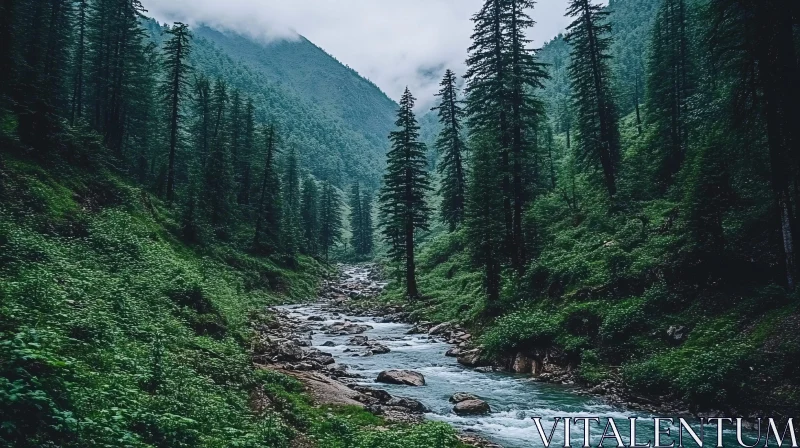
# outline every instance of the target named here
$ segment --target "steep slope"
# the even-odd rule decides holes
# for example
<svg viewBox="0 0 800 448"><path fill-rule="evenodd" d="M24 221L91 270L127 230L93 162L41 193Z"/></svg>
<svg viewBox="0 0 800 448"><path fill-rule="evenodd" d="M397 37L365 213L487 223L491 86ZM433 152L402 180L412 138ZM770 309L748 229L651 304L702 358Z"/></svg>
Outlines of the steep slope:
<svg viewBox="0 0 800 448"><path fill-rule="evenodd" d="M194 30L195 36L207 39L232 58L265 75L267 79L289 89L300 98L315 103L331 115L341 120L354 130L360 133L378 148L383 148L388 134L392 126L397 104L389 98L373 83L363 78L354 70L346 66L302 36L293 41L283 40L264 43L234 33L218 31L202 25Z"/></svg>
<svg viewBox="0 0 800 448"><path fill-rule="evenodd" d="M304 38L294 41L261 43L240 35L224 33L202 26L193 31L191 62L197 74L224 79L231 85L255 100L258 122L275 121L278 125L285 144L296 146L302 166L321 178L330 178L334 183L341 184L357 179L369 188L378 188L388 142L387 137L392 125L396 104L371 83L340 63ZM154 21L147 21L146 26L153 41L160 44L163 38L161 26Z"/></svg>

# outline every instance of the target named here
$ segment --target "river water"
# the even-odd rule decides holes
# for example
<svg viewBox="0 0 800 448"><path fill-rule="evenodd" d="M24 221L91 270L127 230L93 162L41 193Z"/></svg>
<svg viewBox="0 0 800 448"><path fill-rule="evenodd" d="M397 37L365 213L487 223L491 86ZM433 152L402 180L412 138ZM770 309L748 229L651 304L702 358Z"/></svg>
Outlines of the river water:
<svg viewBox="0 0 800 448"><path fill-rule="evenodd" d="M383 323L380 318L348 316L336 313L321 304L285 307L292 317L300 319L316 316L324 318L326 325L346 320L373 326L364 335L390 348L390 353L365 357L353 355L364 353L365 348L346 345L352 336L333 336L318 332L313 335L313 345L321 350L332 354L339 364L347 365L350 371L365 376L361 384L386 390L393 395L417 399L432 411L425 416L430 420L448 423L462 431L475 433L507 448L526 448L544 446L532 417L541 417L545 433L549 436L555 417L601 417L600 423L591 423L592 446L597 446L609 417L614 418L625 445L630 445L628 417L641 417L636 428L637 439L641 444L654 439L652 416L624 410L605 403L600 399L580 394L574 388L532 381L531 376L500 373L483 373L461 366L455 359L444 356L450 345L435 340L426 335L408 335L411 325L396 323ZM455 392L468 392L488 402L492 411L489 416L462 417L454 414L449 399ZM405 369L419 372L425 376L426 386L416 387L382 384L375 384L374 380L382 370ZM583 422L571 426L571 445L578 447L583 445ZM552 446L564 446L563 424L559 424L555 432ZM738 446L734 430L731 426L724 434L725 446ZM706 428L706 445L715 446L716 426ZM673 439L677 445L678 426L671 426L673 438L662 436L662 445L668 445ZM684 446L695 446L688 433L684 432ZM605 446L616 446L616 440L605 440ZM665 430L669 426L666 422L662 425ZM748 436L745 441L756 439ZM323 345L330 341L335 345Z"/></svg>

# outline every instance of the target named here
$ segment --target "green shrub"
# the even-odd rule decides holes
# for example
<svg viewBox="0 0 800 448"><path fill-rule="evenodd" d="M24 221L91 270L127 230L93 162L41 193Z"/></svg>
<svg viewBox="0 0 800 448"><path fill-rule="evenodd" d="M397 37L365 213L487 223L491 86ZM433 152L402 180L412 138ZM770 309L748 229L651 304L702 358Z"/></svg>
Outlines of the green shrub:
<svg viewBox="0 0 800 448"><path fill-rule="evenodd" d="M481 341L490 356L497 356L505 354L521 347L546 346L550 344L558 333L560 321L558 314L549 313L539 310L524 310L515 312L500 318L484 334Z"/></svg>

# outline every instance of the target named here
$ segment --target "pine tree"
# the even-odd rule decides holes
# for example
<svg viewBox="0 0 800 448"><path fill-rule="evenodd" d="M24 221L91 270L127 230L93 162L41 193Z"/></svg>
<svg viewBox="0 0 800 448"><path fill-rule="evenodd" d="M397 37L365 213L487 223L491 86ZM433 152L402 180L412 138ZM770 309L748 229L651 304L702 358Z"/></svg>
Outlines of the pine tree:
<svg viewBox="0 0 800 448"><path fill-rule="evenodd" d="M243 138L241 152L239 159L239 164L236 169L240 177L238 200L239 204L247 206L251 203L252 173L252 159L255 143L255 107L252 99L248 98L246 103L243 121L244 123Z"/></svg>
<svg viewBox="0 0 800 448"><path fill-rule="evenodd" d="M320 230L319 203L319 190L316 182L311 176L307 176L303 181L301 197L301 216L303 235L303 252L308 255L315 256L319 255Z"/></svg>
<svg viewBox="0 0 800 448"><path fill-rule="evenodd" d="M226 113L230 101L227 84L220 79L215 82L212 94L211 106L212 110L212 129L211 142L212 148L204 169L203 200L205 213L216 235L221 238L226 238L228 221L232 214L232 204L233 184L229 145L229 125Z"/></svg>
<svg viewBox="0 0 800 448"><path fill-rule="evenodd" d="M76 17L77 33L77 40L74 57L73 78L73 90L71 102L71 112L70 119L73 124L76 119L82 118L84 106L85 86L85 79L87 44L87 31L89 8L89 0L77 0L77 13Z"/></svg>
<svg viewBox="0 0 800 448"><path fill-rule="evenodd" d="M527 261L526 244L523 228L523 218L527 204L530 199L525 193L532 189L528 186L538 184L538 169L531 178L531 171L526 172L525 167L533 159L536 164L536 135L538 126L544 121L544 106L535 93L544 88L543 81L549 78L543 64L539 62L534 51L528 47L531 41L526 38L526 33L535 23L526 12L534 7L534 0L508 0L509 13L506 23L509 42L510 70L509 92L511 111L510 117L511 149L513 164L513 184L512 188L513 198L513 243L512 266L518 271L522 271Z"/></svg>
<svg viewBox="0 0 800 448"><path fill-rule="evenodd" d="M674 177L680 169L688 150L689 138L688 125L689 111L689 100L694 88L694 73L690 51L689 21L686 0L664 0L652 32L647 78L647 123L653 131L649 146L654 149L660 162L659 173L659 181L664 188L672 185Z"/></svg>
<svg viewBox="0 0 800 448"><path fill-rule="evenodd" d="M437 96L441 98L440 104L432 109L438 111L439 119L442 129L436 142L436 148L440 155L438 171L441 176L441 185L439 193L442 199L440 214L442 219L453 233L463 220L464 215L466 188L466 175L464 165L464 155L466 148L462 135L462 121L465 114L460 102L457 97L456 75L448 68L440 85L442 87Z"/></svg>
<svg viewBox="0 0 800 448"><path fill-rule="evenodd" d="M363 220L362 203L359 183L355 182L352 186L349 200L350 210L351 245L355 255L363 255Z"/></svg>
<svg viewBox="0 0 800 448"><path fill-rule="evenodd" d="M17 57L15 84L13 94L19 118L19 133L22 140L38 150L45 151L57 146L53 139L59 131L59 116L66 110L67 98L66 81L68 77L68 47L71 40L71 27L70 0L42 0L38 1L19 1L12 12L19 27L14 30L14 39L18 39L15 56Z"/></svg>
<svg viewBox="0 0 800 448"><path fill-rule="evenodd" d="M497 311L494 307L499 299L500 293L502 264L504 259L503 246L505 227L503 217L496 212L501 209L503 200L502 193L496 186L502 175L496 168L497 160L497 150L493 136L485 138L474 136L472 140L472 166L467 198L465 221L466 237L474 264L481 267L483 271L484 286L488 298L490 315Z"/></svg>
<svg viewBox="0 0 800 448"><path fill-rule="evenodd" d="M127 135L124 141L124 151L129 158L137 179L141 185L146 185L148 180L148 169L153 163L162 144L160 126L163 122L160 115L161 110L158 98L158 75L162 66L159 52L155 43L149 43L138 52L138 59L132 69L131 82L138 89L138 95L132 95L128 108L126 128Z"/></svg>
<svg viewBox="0 0 800 448"><path fill-rule="evenodd" d="M479 135L495 137L497 143L496 147L499 153L497 164L493 169L499 171L503 198L503 209L494 211L502 215L505 223L505 236L503 243L506 250L510 252L513 235L513 214L511 201L512 193L511 189L509 113L510 109L508 88L510 76L506 49L508 41L504 23L508 15L506 0L487 0L478 13L473 16L474 30L467 63L468 69L465 75L467 101L468 123L471 137Z"/></svg>
<svg viewBox="0 0 800 448"><path fill-rule="evenodd" d="M299 252L302 238L300 208L300 182L298 161L295 148L291 146L284 162L284 168L282 186L283 197L282 200L283 210L282 214L283 216L282 231L281 235L283 248L290 260L294 260Z"/></svg>
<svg viewBox="0 0 800 448"><path fill-rule="evenodd" d="M256 220L253 245L255 251L269 255L275 255L280 248L281 222L281 197L280 193L281 187L277 171L275 167L275 160L277 151L278 137L274 125L270 125L263 128L265 148L263 171L258 203L256 207Z"/></svg>
<svg viewBox="0 0 800 448"><path fill-rule="evenodd" d="M418 231L427 229L430 212L426 199L426 193L431 189L427 171L427 161L424 144L419 141L419 127L413 111L415 99L407 87L401 99L396 124L398 129L390 133L391 148L387 155L387 167L380 195L381 226L385 237L391 245L390 255L396 262L405 262L406 289L407 295L412 300L420 297L416 282L415 247L415 237Z"/></svg>
<svg viewBox="0 0 800 448"><path fill-rule="evenodd" d="M342 229L342 207L341 200L338 193L328 180L323 182L321 195L319 212L320 216L320 248L325 256L326 261L329 259L329 252L334 245L341 241Z"/></svg>
<svg viewBox="0 0 800 448"><path fill-rule="evenodd" d="M185 91L189 86L188 76L191 69L187 61L190 49L190 33L187 25L178 22L165 32L170 36L164 47L164 52L166 56L165 66L167 75L162 88L164 96L167 102L169 116L168 117L169 149L166 193L167 201L171 203L175 200L177 152L181 143L181 130L183 119L181 111Z"/></svg>
<svg viewBox="0 0 800 448"><path fill-rule="evenodd" d="M16 14L16 0L0 0L0 113L2 113L8 102L14 80L14 73L15 67L13 55L13 50L15 47L15 39L14 26Z"/></svg>
<svg viewBox="0 0 800 448"><path fill-rule="evenodd" d="M194 155L201 167L205 166L211 151L213 122L212 105L212 91L211 84L207 78L203 76L199 76L195 78L193 86L192 109L192 114L194 122L192 126L192 134L194 138Z"/></svg>
<svg viewBox="0 0 800 448"><path fill-rule="evenodd" d="M374 241L373 236L374 230L372 212L373 214L373 201L372 194L365 191L362 195L362 202L361 209L362 217L361 221L362 241L361 251L362 255L368 255L372 253L374 249Z"/></svg>
<svg viewBox="0 0 800 448"><path fill-rule="evenodd" d="M797 272L797 256L795 248L797 237L796 209L800 204L800 191L797 187L800 170L800 136L796 127L800 120L800 86L797 81L800 71L797 50L794 45L794 29L800 18L800 8L794 0L755 1L735 0L711 0L709 4L713 20L709 37L714 55L715 68L728 76L732 93L730 97L735 123L740 126L752 122L751 109L742 105L760 104L758 126L765 130L771 170L770 177L778 219L778 232L781 236L787 287L792 291L795 287Z"/></svg>
<svg viewBox="0 0 800 448"><path fill-rule="evenodd" d="M229 127L228 133L230 150L231 164L233 171L233 178L238 192L238 187L240 180L239 175L240 159L242 155L243 136L244 126L244 113L242 100L240 91L234 88L230 98L230 110L228 123Z"/></svg>
<svg viewBox="0 0 800 448"><path fill-rule="evenodd" d="M472 135L495 136L500 157L497 169L503 174L501 184L504 196L503 209L506 226L505 251L515 270L522 271L526 262L525 241L522 222L525 209L530 199L525 193L530 190L527 183L539 181L524 169L535 155L535 140L533 136L544 113L542 102L535 96L538 90L543 88L542 82L548 76L533 50L527 47L530 41L525 37L527 30L535 24L526 11L533 8L534 2L529 0L488 0L474 19L475 31L468 61L467 84L469 123Z"/></svg>
<svg viewBox="0 0 800 448"><path fill-rule="evenodd" d="M98 0L88 25L90 75L92 112L90 121L104 137L104 143L118 155L122 154L128 133L128 114L136 96L140 94L140 88L132 77L146 35L140 23L144 9L139 0Z"/></svg>
<svg viewBox="0 0 800 448"><path fill-rule="evenodd" d="M569 75L572 85L574 109L576 114L579 142L578 152L580 160L591 166L597 166L601 168L605 186L611 198L617 193L616 181L620 155L618 120L611 89L610 48L612 41L610 36L611 26L607 21L608 11L588 0L571 0L567 15L576 19L568 26L567 40L571 45L572 62L569 68Z"/></svg>

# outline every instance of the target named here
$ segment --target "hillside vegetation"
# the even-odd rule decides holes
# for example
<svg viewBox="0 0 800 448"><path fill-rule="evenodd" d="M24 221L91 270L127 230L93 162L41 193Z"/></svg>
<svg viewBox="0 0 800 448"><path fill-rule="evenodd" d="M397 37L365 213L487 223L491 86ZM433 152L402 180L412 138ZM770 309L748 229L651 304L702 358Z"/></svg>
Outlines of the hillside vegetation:
<svg viewBox="0 0 800 448"><path fill-rule="evenodd" d="M315 299L320 280L331 271L324 256L343 239L343 201L335 184L353 180L374 184L380 166L367 156L379 152L364 134L322 106L316 107L262 72L235 61L180 22L164 28L143 17L141 4L134 0L19 0L0 4L0 372L0 445L19 447L199 447L454 448L460 445L452 428L439 424L410 426L391 424L359 408L314 406L297 380L253 365L251 349L258 328L275 324L267 306ZM364 95L384 98L368 81L360 80Z"/></svg>
<svg viewBox="0 0 800 448"><path fill-rule="evenodd" d="M464 101L468 186L464 218L453 232L418 232L417 285L423 299L411 304L420 320L467 322L481 335L484 360L504 364L520 355L575 370L577 379L588 385L619 381L636 394L689 403L693 411L720 410L730 413L771 412L790 416L800 402L800 372L793 361L800 352L795 235L799 154L791 121L798 118L796 82L800 16L785 2L754 4L732 0L616 0L604 9L595 2L568 1L576 25L535 52L518 48L511 36L530 23L508 3L487 1L474 20L479 39L472 50ZM442 116L440 150L453 151L451 117ZM499 19L503 35L492 34L493 7L508 7L508 19ZM406 300L407 289L398 281L387 300ZM496 40L508 58L497 62L487 46ZM527 73L522 89L514 86L515 73ZM422 139L435 139L435 134L423 125ZM505 91L498 80L503 75L512 77ZM459 182L455 174L446 174L443 182ZM587 37L587 28L598 34L597 41ZM777 57L788 70L775 68ZM402 259L391 265L402 271ZM419 121L431 124L430 114Z"/></svg>

